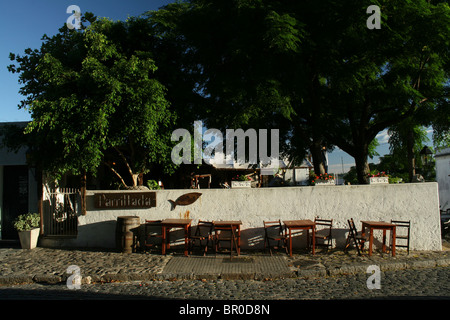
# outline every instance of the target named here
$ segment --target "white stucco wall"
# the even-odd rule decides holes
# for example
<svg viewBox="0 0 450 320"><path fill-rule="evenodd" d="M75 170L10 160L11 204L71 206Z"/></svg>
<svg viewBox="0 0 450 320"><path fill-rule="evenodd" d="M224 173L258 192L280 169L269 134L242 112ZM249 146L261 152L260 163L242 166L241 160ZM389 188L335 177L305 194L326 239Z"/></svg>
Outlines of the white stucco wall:
<svg viewBox="0 0 450 320"><path fill-rule="evenodd" d="M353 218L359 230L362 220L388 221L393 220L411 220L411 250L441 250L441 240L437 183L417 183L415 184L298 187L235 189L165 190L157 191L157 207L148 209L123 210L113 209L95 209L93 203L93 191L89 191L87 197L87 215L79 217L79 233L78 238L57 243L63 245L101 247L115 247L115 224L118 216L139 216L143 223L145 219L184 218L188 217L194 220L193 225L199 220L242 220L242 249L263 248L263 220L276 220L313 219L317 216L334 220L333 233L336 247L344 247L348 229L347 219ZM180 196L194 191L202 193L201 197L189 206L177 206L173 211L168 200L175 200ZM377 236L381 241L381 230ZM304 239L299 238L300 243Z"/></svg>

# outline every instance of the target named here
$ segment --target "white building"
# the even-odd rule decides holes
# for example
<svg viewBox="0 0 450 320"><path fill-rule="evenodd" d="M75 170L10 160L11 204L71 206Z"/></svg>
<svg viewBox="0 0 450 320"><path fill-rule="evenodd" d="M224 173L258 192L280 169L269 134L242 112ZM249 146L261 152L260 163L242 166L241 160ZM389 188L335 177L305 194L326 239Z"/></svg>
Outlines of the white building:
<svg viewBox="0 0 450 320"><path fill-rule="evenodd" d="M450 148L447 148L437 152L435 156L436 168L436 181L438 182L439 192L439 201L441 210L445 210L450 209Z"/></svg>
<svg viewBox="0 0 450 320"><path fill-rule="evenodd" d="M38 193L36 175L35 169L28 166L26 160L27 147L23 147L17 153L9 151L5 148L3 148L0 142L0 240L14 240L18 239L18 235L13 226L13 222L17 216L31 212L38 213ZM7 123L0 123L0 132L6 125L16 125L24 127L27 122L9 122Z"/></svg>
<svg viewBox="0 0 450 320"><path fill-rule="evenodd" d="M276 165L271 161L266 165L256 165L255 170L261 170L260 174L263 176L271 176L271 178L276 175L282 180L284 185L289 186L307 186L309 183L309 174L313 167L311 163L306 159L303 160L301 164L295 164L286 159L280 160L276 159ZM252 166L248 164L242 164L229 157L225 157L224 153L218 153L210 163L217 169L240 170L248 170Z"/></svg>

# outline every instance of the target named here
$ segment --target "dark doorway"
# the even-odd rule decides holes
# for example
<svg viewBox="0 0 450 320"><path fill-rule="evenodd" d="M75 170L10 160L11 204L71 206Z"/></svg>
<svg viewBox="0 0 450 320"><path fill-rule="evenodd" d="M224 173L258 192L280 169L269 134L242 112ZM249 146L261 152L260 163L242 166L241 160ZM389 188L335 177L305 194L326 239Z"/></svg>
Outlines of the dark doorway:
<svg viewBox="0 0 450 320"><path fill-rule="evenodd" d="M14 220L20 215L28 212L28 166L4 166L3 175L3 207L1 220L2 226L2 240L14 240L18 239L18 234L13 225Z"/></svg>

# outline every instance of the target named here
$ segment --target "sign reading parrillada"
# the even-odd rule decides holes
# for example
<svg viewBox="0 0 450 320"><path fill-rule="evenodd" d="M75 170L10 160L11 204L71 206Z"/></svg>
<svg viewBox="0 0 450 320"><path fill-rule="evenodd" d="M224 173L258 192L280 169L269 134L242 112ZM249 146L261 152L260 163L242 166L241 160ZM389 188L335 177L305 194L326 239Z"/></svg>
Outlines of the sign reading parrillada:
<svg viewBox="0 0 450 320"><path fill-rule="evenodd" d="M95 208L147 208L156 207L156 192L135 192L133 193L94 193Z"/></svg>

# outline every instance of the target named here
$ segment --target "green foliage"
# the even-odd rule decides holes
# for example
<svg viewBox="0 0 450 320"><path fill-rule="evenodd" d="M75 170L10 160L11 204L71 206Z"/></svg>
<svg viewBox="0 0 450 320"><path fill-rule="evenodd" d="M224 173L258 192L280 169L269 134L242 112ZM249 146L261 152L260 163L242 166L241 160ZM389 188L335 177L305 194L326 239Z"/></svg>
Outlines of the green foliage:
<svg viewBox="0 0 450 320"><path fill-rule="evenodd" d="M301 44L301 40L304 36L303 30L299 28L300 22L294 17L287 13L281 14L281 15L274 11L270 11L267 15L265 19L268 26L266 33L265 40L267 40L269 44L269 48L275 48L282 52L292 51L297 53Z"/></svg>
<svg viewBox="0 0 450 320"><path fill-rule="evenodd" d="M351 167L349 171L345 174L343 178L344 178L344 183L347 184L355 185L358 184L358 180L356 171L356 167Z"/></svg>
<svg viewBox="0 0 450 320"><path fill-rule="evenodd" d="M324 1L238 0L232 1L192 0L174 3L138 18L131 18L124 22L96 18L90 14L83 18L91 24L80 31L62 28L58 34L50 38L45 35L40 50L27 49L24 56L10 54L19 66L10 65L9 71L20 73L21 93L26 97L20 106L30 110L33 120L25 131L44 157L41 164L45 169L58 173L95 172L101 162L108 164L115 173L119 170L112 164L121 162L135 182L137 174L147 173L154 163L162 163L168 171L173 168L170 159L170 133L175 122L186 129L194 120L201 119L209 128L280 128L280 151L289 158L302 159L308 150L313 154L315 171L321 170L321 151L324 146L330 151L335 145L355 158L356 182L365 183L369 172L368 157L375 156L375 135L388 128L396 128L410 118L414 120L414 126L434 126L437 145L442 146L449 142L450 119L448 110L449 82L450 9L447 1L408 0L402 1L374 0ZM381 30L369 30L366 26L366 8L373 3L381 8Z"/></svg>
<svg viewBox="0 0 450 320"><path fill-rule="evenodd" d="M115 22L105 19L92 19L90 26L81 31L69 30L65 27L61 28L59 33L51 38L44 36L40 50L25 50L25 56L11 55L11 59L17 61L18 66L13 65L9 67L10 71L20 73L19 77L22 84L21 93L26 96L21 106L29 110L33 119L24 131L31 137L42 160L40 164L42 168L58 176L65 173L80 174L85 171L95 174L101 163L107 164L125 185L135 185L138 174L147 172L153 163L169 163L170 170L170 127L175 117L166 98L166 88L153 77L157 69L151 49L147 45L150 29L145 19L130 19L125 22ZM111 166L113 162L118 163L122 162L128 173L128 179L120 176L118 169Z"/></svg>
<svg viewBox="0 0 450 320"><path fill-rule="evenodd" d="M427 133L425 128L421 126L415 125L415 123L410 121L405 121L395 126L390 128L388 132L390 135L389 141L391 154L397 155L400 158L403 153L403 155L407 153L408 141L408 134L410 134L412 143L413 143L412 148L415 152L415 158L420 160L420 152L425 145L429 140L427 136Z"/></svg>
<svg viewBox="0 0 450 320"><path fill-rule="evenodd" d="M436 150L445 148L450 147L450 94L450 90L446 89L446 95L443 96L438 105L431 121L433 129L433 143Z"/></svg>
<svg viewBox="0 0 450 320"><path fill-rule="evenodd" d="M315 163L319 157L314 148L337 146L355 158L359 183L365 183L368 171L367 158L375 155L373 142L378 133L415 114L432 114L438 105L445 106L442 99L448 86L448 78L450 9L444 0L431 3L424 0L403 2L379 1L242 1L223 2L202 0L168 6L156 15L158 25L185 44L189 51L189 73L197 75L197 87L203 99L206 122L212 127L239 126L259 128L280 127L281 147L289 156L303 157L308 147L312 152ZM366 26L366 8L373 3L381 7L382 30L369 30Z"/></svg>
<svg viewBox="0 0 450 320"><path fill-rule="evenodd" d="M392 184L403 183L403 181L404 183L403 178L397 177L389 177L389 183Z"/></svg>
<svg viewBox="0 0 450 320"><path fill-rule="evenodd" d="M374 32L367 30L356 21L344 25L342 40L335 49L340 61L336 66L335 72L330 79L331 87L338 86L330 90L330 100L334 107L331 114L336 121L336 127L330 130L330 138L342 149L355 157L360 181L366 164L361 163L367 156L367 145L380 131L418 113L432 113L442 96L448 76L443 70L448 61L448 41L441 41L443 37L449 39L450 10L447 6L433 5L424 1L406 1L401 4L390 2L382 2L382 13L387 20L383 20L380 32ZM364 45L351 48L356 44ZM436 16L439 11L442 15Z"/></svg>
<svg viewBox="0 0 450 320"><path fill-rule="evenodd" d="M37 213L28 213L19 216L14 220L13 224L14 228L18 231L27 231L35 228L39 228L40 226L40 215Z"/></svg>
<svg viewBox="0 0 450 320"><path fill-rule="evenodd" d="M308 184L310 185L314 185L314 183L316 175L314 171L315 170L311 170L309 171Z"/></svg>
<svg viewBox="0 0 450 320"><path fill-rule="evenodd" d="M251 178L245 175L238 175L234 177L233 176L232 180L237 181L251 181Z"/></svg>
<svg viewBox="0 0 450 320"><path fill-rule="evenodd" d="M148 188L151 190L160 190L161 188L156 180L148 180L147 183Z"/></svg>

